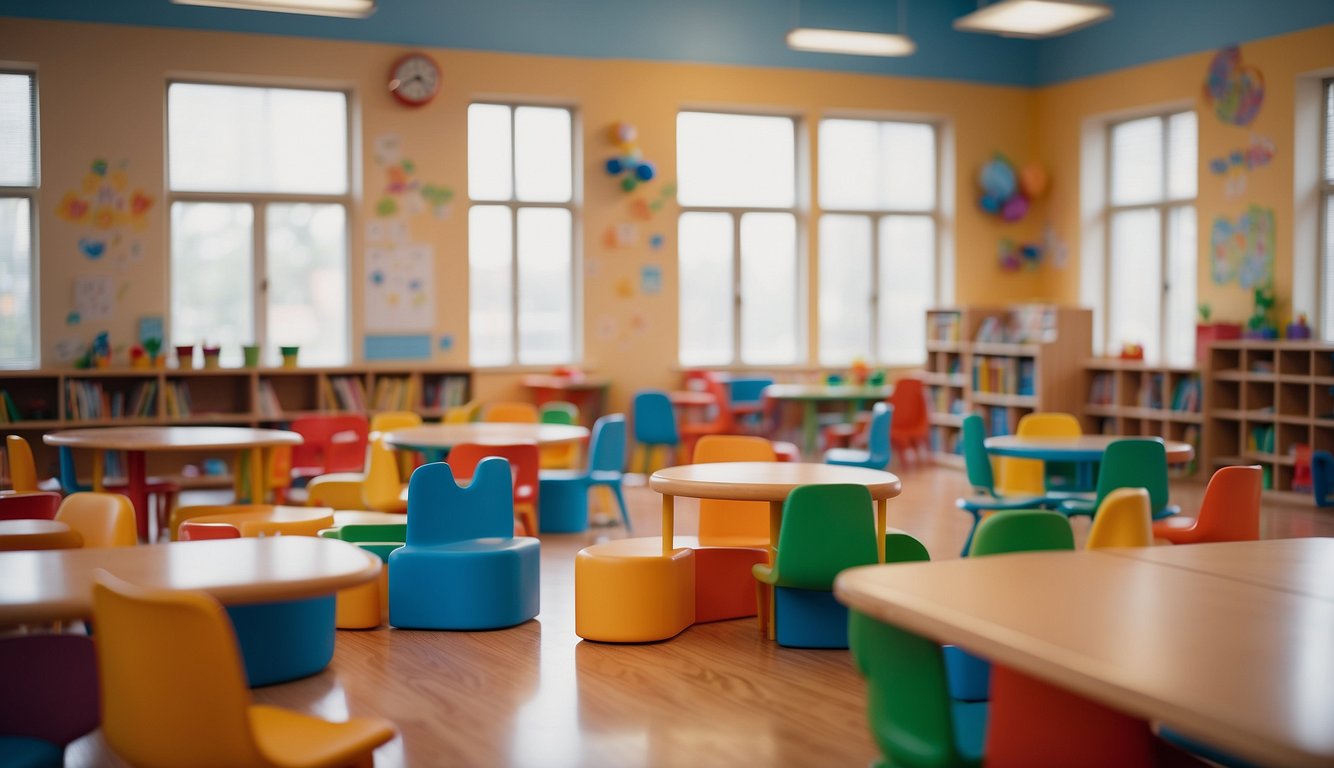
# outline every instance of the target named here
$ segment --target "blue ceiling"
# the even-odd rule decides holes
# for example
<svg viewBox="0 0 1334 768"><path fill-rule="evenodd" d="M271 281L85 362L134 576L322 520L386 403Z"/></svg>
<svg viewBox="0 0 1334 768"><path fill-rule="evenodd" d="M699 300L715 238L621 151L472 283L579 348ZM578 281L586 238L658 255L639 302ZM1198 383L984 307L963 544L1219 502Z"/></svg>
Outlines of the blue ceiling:
<svg viewBox="0 0 1334 768"><path fill-rule="evenodd" d="M1106 0L1115 10L1113 19L1058 39L1027 41L953 31L952 20L978 7L974 0L904 0L908 34L917 42L917 53L901 60L788 51L782 37L791 26L817 26L887 32L898 31L898 0L509 0L379 0L376 12L362 20L173 5L167 0L0 0L0 16L6 16L256 33L438 47L584 57L699 62L925 77L1026 86L1049 84L1230 44L1334 22L1334 0Z"/></svg>

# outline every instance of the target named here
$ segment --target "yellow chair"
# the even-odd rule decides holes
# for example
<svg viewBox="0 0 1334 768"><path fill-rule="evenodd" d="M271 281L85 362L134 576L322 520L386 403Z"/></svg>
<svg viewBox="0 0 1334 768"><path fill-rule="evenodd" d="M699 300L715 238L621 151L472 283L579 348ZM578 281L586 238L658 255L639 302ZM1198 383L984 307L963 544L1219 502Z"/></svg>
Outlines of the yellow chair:
<svg viewBox="0 0 1334 768"><path fill-rule="evenodd" d="M1042 460L1004 457L999 460L996 489L1001 496L1042 496L1046 494L1045 464ZM1035 412L1023 416L1018 422L1016 435L1022 437L1078 437L1082 435L1082 429L1077 418L1072 414L1057 412Z"/></svg>
<svg viewBox="0 0 1334 768"><path fill-rule="evenodd" d="M340 724L277 707L252 704L234 633L222 606L207 593L143 589L101 571L93 585L93 612L102 702L102 733L114 752L131 764L146 766L334 766L371 765L373 749L394 737L395 727L381 718L355 718Z"/></svg>
<svg viewBox="0 0 1334 768"><path fill-rule="evenodd" d="M462 405L449 408L446 412L443 419L444 423L468 423L476 420L480 407L478 403L470 402Z"/></svg>
<svg viewBox="0 0 1334 768"><path fill-rule="evenodd" d="M373 415L370 421L370 429L372 433L382 433L420 426L423 422L422 418L418 413L410 411L387 411ZM400 477L409 477L411 473L419 463L419 455L410 451L398 451L397 456Z"/></svg>
<svg viewBox="0 0 1334 768"><path fill-rule="evenodd" d="M365 473L334 473L313 478L307 486L307 506L329 506L336 510L371 510L383 512L406 512L406 487L400 480L398 460L394 450L388 447L377 433L372 433L369 447Z"/></svg>
<svg viewBox="0 0 1334 768"><path fill-rule="evenodd" d="M575 556L575 632L582 639L608 642L648 642L669 639L690 626L695 621L695 550L679 547L664 555L660 536L615 540L586 547Z"/></svg>
<svg viewBox="0 0 1334 768"><path fill-rule="evenodd" d="M17 493L35 492L39 490L36 468L31 448L26 439L20 436L11 434L6 436L6 448L8 459L10 478L13 491Z"/></svg>
<svg viewBox="0 0 1334 768"><path fill-rule="evenodd" d="M487 422L522 423L539 423L539 413L535 405L523 402L502 401L488 404L482 409L482 421Z"/></svg>
<svg viewBox="0 0 1334 768"><path fill-rule="evenodd" d="M129 499L121 494L93 492L78 492L63 499L54 519L67 525L83 537L83 548L125 547L137 545L138 541L134 509Z"/></svg>
<svg viewBox="0 0 1334 768"><path fill-rule="evenodd" d="M1108 494L1096 511L1086 544L1087 549L1111 547L1145 547L1153 545L1153 525L1149 491L1144 488L1119 488Z"/></svg>

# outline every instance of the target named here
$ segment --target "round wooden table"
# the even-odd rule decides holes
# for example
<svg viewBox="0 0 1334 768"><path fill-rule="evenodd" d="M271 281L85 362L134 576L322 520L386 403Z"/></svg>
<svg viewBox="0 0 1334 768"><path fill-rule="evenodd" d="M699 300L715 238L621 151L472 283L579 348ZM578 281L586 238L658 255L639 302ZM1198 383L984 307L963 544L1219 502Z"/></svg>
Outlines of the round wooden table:
<svg viewBox="0 0 1334 768"><path fill-rule="evenodd" d="M74 549L82 547L82 536L63 522L41 519L13 519L0 521L0 551Z"/></svg>
<svg viewBox="0 0 1334 768"><path fill-rule="evenodd" d="M47 445L94 450L93 490L102 491L103 463L104 451L121 450L126 452L126 494L134 506L139 539L147 540L148 530L145 453L151 451L250 450L250 499L257 503L264 500L266 474L263 449L277 446L302 444L302 437L298 433L280 430L214 426L185 427L177 426L136 426L64 430L44 435L43 440Z"/></svg>
<svg viewBox="0 0 1334 768"><path fill-rule="evenodd" d="M470 422L434 424L390 431L382 436L386 444L397 449L418 451L424 453L429 461L440 461L452 446L466 443L497 445L531 443L546 445L570 443L582 440L589 436L589 430L583 426L539 423L509 423Z"/></svg>
<svg viewBox="0 0 1334 768"><path fill-rule="evenodd" d="M774 384L765 388L763 396L777 400L791 400L803 403L803 455L812 456L817 452L816 438L818 425L817 416L818 404L822 402L847 402L849 407L848 420L853 421L865 402L885 399L893 393L892 385L866 386L811 384Z"/></svg>
<svg viewBox="0 0 1334 768"><path fill-rule="evenodd" d="M986 438L984 444L988 452L1000 456L1078 463L1096 463L1100 461L1107 446L1112 442L1124 439L1147 439L1142 436L1086 435L1075 437L1022 437L1010 435ZM1187 463L1193 458L1194 449L1189 443L1178 441L1163 441L1169 463Z"/></svg>

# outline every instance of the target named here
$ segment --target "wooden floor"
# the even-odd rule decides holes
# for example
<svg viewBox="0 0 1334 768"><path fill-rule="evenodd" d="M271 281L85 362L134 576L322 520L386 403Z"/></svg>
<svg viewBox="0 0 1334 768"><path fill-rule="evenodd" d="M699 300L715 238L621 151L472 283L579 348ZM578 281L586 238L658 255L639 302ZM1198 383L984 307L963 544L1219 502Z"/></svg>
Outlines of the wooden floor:
<svg viewBox="0 0 1334 768"><path fill-rule="evenodd" d="M313 678L254 691L256 701L282 705L337 720L352 715L380 715L397 723L400 736L376 752L377 765L558 766L867 765L877 754L866 725L864 686L847 652L782 649L761 637L752 619L693 626L671 641L642 645L612 645L581 641L573 634L573 556L578 549L600 539L625 536L620 525L602 525L585 534L542 537L542 611L537 619L515 628L495 632L340 631L333 665ZM906 469L896 464L905 492L890 503L890 524L919 536L937 559L957 556L970 518L953 508L953 499L966 491L961 471L942 468ZM1334 513L1307 506L1266 504L1262 522L1263 537L1334 536ZM626 489L636 536L659 534L659 497L639 484ZM121 766L95 732L72 745L66 757L69 766ZM1173 500L1189 512L1198 507L1201 485L1173 484ZM696 522L694 502L683 499L677 503L677 532L693 533ZM1075 535L1082 542L1088 523L1078 521Z"/></svg>

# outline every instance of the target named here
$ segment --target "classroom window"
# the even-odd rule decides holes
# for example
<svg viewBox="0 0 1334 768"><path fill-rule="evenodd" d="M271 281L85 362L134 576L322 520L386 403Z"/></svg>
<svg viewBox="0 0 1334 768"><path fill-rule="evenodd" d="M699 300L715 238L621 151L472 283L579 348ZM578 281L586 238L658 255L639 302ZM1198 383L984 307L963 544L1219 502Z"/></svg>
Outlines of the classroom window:
<svg viewBox="0 0 1334 768"><path fill-rule="evenodd" d="M34 281L35 270L33 240L36 207L34 203L38 184L36 83L33 74L0 72L0 368L34 368L37 362Z"/></svg>
<svg viewBox="0 0 1334 768"><path fill-rule="evenodd" d="M682 209L678 225L679 247L680 363L687 366L735 364L764 365L797 363L801 353L799 229L797 215L796 122L788 117L691 112L680 112L677 121L678 201Z"/></svg>
<svg viewBox="0 0 1334 768"><path fill-rule="evenodd" d="M937 264L937 131L929 124L828 118L819 124L819 199L822 212L819 221L819 361L826 366L845 366L855 358L886 365L916 365L925 362L925 311L935 304Z"/></svg>
<svg viewBox="0 0 1334 768"><path fill-rule="evenodd" d="M1321 180L1321 248L1322 278L1323 338L1327 341L1334 339L1334 80L1324 82L1323 91L1323 134L1322 138L1323 156Z"/></svg>
<svg viewBox="0 0 1334 768"><path fill-rule="evenodd" d="M574 192L573 112L564 108L474 102L468 109L468 130L470 361L477 366L546 365L574 362L577 354L575 316L575 238L577 210Z"/></svg>
<svg viewBox="0 0 1334 768"><path fill-rule="evenodd" d="M1109 126L1108 227L1105 348L1114 354L1126 344L1142 344L1146 361L1188 365L1195 359L1196 291L1196 252L1197 125L1195 112L1181 112L1120 122Z"/></svg>
<svg viewBox="0 0 1334 768"><path fill-rule="evenodd" d="M171 344L220 344L224 364L241 364L241 345L260 344L267 363L278 364L280 346L299 346L301 362L314 365L341 365L349 362L348 212L351 204L350 175L349 102L345 92L191 83L171 83L168 88L168 166L171 225L170 328Z"/></svg>

